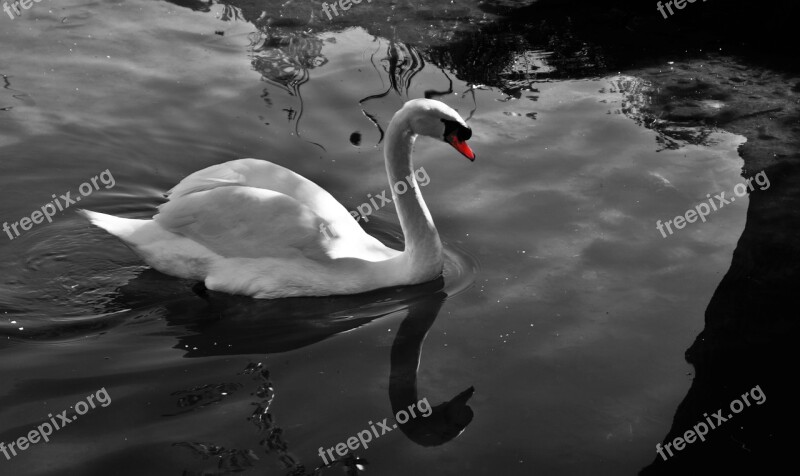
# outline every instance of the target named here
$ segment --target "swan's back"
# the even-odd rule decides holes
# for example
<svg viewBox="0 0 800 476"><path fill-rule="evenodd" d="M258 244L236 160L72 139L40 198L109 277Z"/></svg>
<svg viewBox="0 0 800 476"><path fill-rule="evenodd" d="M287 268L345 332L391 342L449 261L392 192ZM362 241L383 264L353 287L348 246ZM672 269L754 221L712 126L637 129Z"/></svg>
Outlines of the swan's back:
<svg viewBox="0 0 800 476"><path fill-rule="evenodd" d="M250 158L245 158L211 166L189 175L168 192L168 199L172 200L199 192L227 186L248 186L278 192L293 198L313 211L322 219L338 228L354 231L360 228L352 217L333 196L315 183L300 175L279 165L266 161Z"/></svg>

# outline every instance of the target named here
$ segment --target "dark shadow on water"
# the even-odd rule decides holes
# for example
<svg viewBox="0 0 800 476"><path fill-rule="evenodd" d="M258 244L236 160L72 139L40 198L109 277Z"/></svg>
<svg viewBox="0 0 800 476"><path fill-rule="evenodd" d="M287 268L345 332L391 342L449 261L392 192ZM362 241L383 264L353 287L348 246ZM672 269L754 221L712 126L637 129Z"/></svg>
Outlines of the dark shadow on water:
<svg viewBox="0 0 800 476"><path fill-rule="evenodd" d="M170 0L173 4L199 11L209 11L209 6L218 3L224 7L223 19L248 21L254 25L271 46L288 45L302 37L310 38L320 33L361 26L370 34L417 48L427 60L452 71L462 80L476 84L488 84L511 92L527 81L554 78L589 77L650 64L664 64L664 58L683 60L704 57L709 53L736 54L747 60L781 70L797 71L800 67L790 46L795 42L794 28L800 9L800 4L787 0L757 4L743 0L686 3L684 8L664 17L657 9L655 1L617 0L602 2L587 0L498 0L446 2L425 1L372 3L353 6L347 13L330 20L322 13L322 0L299 2L229 0L222 2L204 2L197 0ZM316 55L285 55L295 59L284 65L294 66L299 71L313 64L306 60Z"/></svg>
<svg viewBox="0 0 800 476"><path fill-rule="evenodd" d="M686 353L686 360L695 367L696 374L689 392L676 411L672 428L661 443L672 443L708 416L714 424L719 424L713 414L722 409L721 416L728 420L708 432L704 442L696 440L680 451L672 450L675 456L665 458L656 455L653 463L641 471L642 475L741 474L782 474L794 461L795 444L800 442L800 420L797 405L800 392L796 383L797 339L800 332L796 294L800 286L800 253L797 246L800 223L800 167L796 160L793 165L786 163L766 169L772 187L763 193L751 194L745 229L737 245L730 268L715 292L706 311L704 329ZM762 390L766 398L761 405L755 404L752 392L740 413L735 414L730 405L757 386Z"/></svg>
<svg viewBox="0 0 800 476"><path fill-rule="evenodd" d="M394 414L418 402L417 374L423 342L447 297L444 287L442 278L432 282L416 286L383 290L360 295L329 298L298 298L264 301L199 291L199 297L182 299L165 304L166 318L170 325L189 331L178 336L176 347L185 350L187 357L196 357L284 352L304 347L366 324L373 320L394 312L405 311L408 316L402 321L392 347L389 396ZM269 410L275 391L268 370L259 363L250 365L242 374L251 375L259 382L255 409L249 419L258 429L263 451L277 456L287 475L295 476L324 474L335 467L341 467L349 474L360 474L367 460L350 455L309 471L289 449L289 444L283 437L283 430ZM461 434L473 419L473 413L467 402L475 390L471 387L450 400L433 406L431 414L425 418L414 418L398 427L410 440L422 446L442 445ZM231 471L240 471L252 466L257 459L252 451L226 448L205 442L183 442L173 445L188 450L200 459L214 457L221 466ZM211 386L207 385L174 394L184 405L183 413L221 400L223 394L239 389L229 386ZM140 280L122 293L127 305L136 307L140 300L153 302L153 286L160 287L158 272L141 274ZM189 471L184 474L200 474Z"/></svg>
<svg viewBox="0 0 800 476"><path fill-rule="evenodd" d="M417 403L417 374L423 342L447 297L458 293L471 283L476 264L458 250L446 247L446 277L420 285L385 289L349 296L260 300L209 291L195 283L170 277L151 269L145 270L117 291L113 305L117 308L134 309L138 315L157 315L166 319L169 334L177 340L174 348L182 350L187 358L281 353L297 350L358 328L386 315L399 312L407 313L395 337L392 348L389 396L394 413ZM252 363L237 375L253 378L257 387L252 404L255 408L248 419L257 428L262 452L275 456L287 476L305 476L327 474L360 474L368 461L351 454L310 471L291 451L283 429L269 409L276 392L268 369L260 363ZM412 419L398 428L412 441L423 446L442 445L461 434L472 420L473 413L467 402L474 391L471 387L450 400L434 405L429 417ZM205 460L217 462L203 470L185 468L185 475L204 474L208 469L229 475L254 467L258 458L252 449L223 447L212 442L186 441L173 444L176 450L188 452L194 465L206 466ZM172 392L178 408L163 416L168 417L191 412L222 401L226 395L243 389L241 382L207 384ZM372 230L388 243L398 246L400 238L384 230Z"/></svg>
<svg viewBox="0 0 800 476"><path fill-rule="evenodd" d="M445 282L441 279L417 286L387 289L351 296L308 298L292 298L273 300L260 300L211 292L202 300L193 300L194 310L187 312L187 302L166 304L167 320L170 326L179 326L189 332L178 338L175 348L185 350L185 357L201 357L217 355L266 354L286 352L316 343L341 333L355 329L383 316L406 309L414 302L442 289Z"/></svg>
<svg viewBox="0 0 800 476"><path fill-rule="evenodd" d="M25 345L25 341L53 343L93 337L113 329L115 334L140 341L142 346L171 346L182 351L183 357L213 365L227 360L210 358L222 356L253 356L291 352L354 330L382 317L395 313L406 313L392 347L390 399L393 409L417 395L416 373L423 341L446 299L469 288L475 277L477 262L456 247L445 244L445 276L421 285L384 289L352 296L260 300L208 291L191 281L174 278L148 268L136 274L122 286L108 292L108 299L91 320L72 323L71 319L51 320L41 323L36 332L16 341L16 345ZM80 474L107 474L124 460L137 467L141 452L146 451L167 464L183 465L185 475L232 474L254 468L265 453L285 470L285 475L360 474L367 460L348 455L323 468L307 469L290 450L289 438L284 437L284 427L293 422L280 422L270 409L276 390L268 368L256 360L235 374L209 373L209 380L174 380L169 386L169 395L153 392L159 410L155 415L164 419L190 418L200 421L211 406L221 404L235 394L250 392L252 405L246 425L255 425L258 445L236 448L220 441L178 441L167 447L161 443L136 445L91 459L92 471ZM461 393L449 401L434 405L433 412L427 419L410 422L400 427L410 440L425 446L444 444L459 435L471 421L472 411L466 404L472 389L468 394ZM66 377L62 379L32 380L18 386L1 401L18 402L24 398L46 400L59 396L67 388L83 392L97 384L94 378L77 379ZM152 369L107 375L102 382L110 389L135 381L151 381L155 378ZM378 220L370 222L370 232L391 246L401 247L402 238L397 229ZM6 441L30 429L27 423L3 430ZM86 469L88 462L76 460L74 469L66 463L49 474L63 474L77 468Z"/></svg>
<svg viewBox="0 0 800 476"><path fill-rule="evenodd" d="M445 293L440 293L410 306L408 317L402 322L392 347L391 355L390 396L393 412L408 411L419 403L417 379L417 371L419 367L422 347L424 339L431 327L446 297ZM448 401L434 406L429 416L422 418L413 418L398 427L411 440L423 446L437 446L445 443L456 437L469 425L473 418L472 409L466 404L474 392L474 387L470 387Z"/></svg>
<svg viewBox="0 0 800 476"><path fill-rule="evenodd" d="M358 26L375 37L388 39L386 51L374 50L370 60L374 68L382 64L388 84L384 91L371 92L361 100L363 114L374 124L383 139L382 124L367 106L370 100L383 97L394 91L405 98L415 76L426 64L432 64L474 87L487 86L499 89L511 98L532 97L538 83L554 79L592 78L634 69L653 68L654 85L646 80L631 84L631 95L643 96L642 91L654 86L645 99L662 103L657 114L634 112L642 117L641 125L658 131L659 149L677 149L686 144L703 144L714 127L723 127L754 114L764 114L782 110L753 99L753 93L763 97L782 94L769 88L776 78L739 78L739 65L728 64L733 56L742 65L764 66L783 73L800 69L792 48L796 18L800 15L800 3L785 0L757 5L741 0L690 3L665 19L653 3L634 0L591 1L587 0L503 0L443 2L429 1L358 4L332 21L321 15L323 1L296 2L232 0L206 2L173 0L174 5L207 12L212 4L224 9L223 19L249 21L257 30L251 36L251 62L264 81L296 98L298 103L285 111L296 135L324 149L318 138L303 135L300 122L311 105L304 103L301 88L311 80L312 70L329 62L322 52L324 43L337 41L324 35ZM669 61L706 63L703 80L692 74L676 79ZM732 101L726 92L738 90L734 82L747 80L764 86ZM724 101L721 108L705 107L708 99ZM447 92L427 89L425 97L436 97ZM271 108L270 90L266 87L262 99ZM661 78L675 82L659 89Z"/></svg>
<svg viewBox="0 0 800 476"><path fill-rule="evenodd" d="M262 300L210 291L198 283L174 278L148 268L118 289L109 308L134 310L137 315L159 315L164 317L178 340L175 348L185 351L185 357L281 353L301 348L362 326L374 320L392 313L408 310L434 295L453 296L472 286L478 265L472 256L452 244L444 244L445 262L444 277L420 285L381 289L361 294L323 297L309 297ZM390 247L402 249L402 235L395 227L380 220L372 220L368 231ZM438 312L438 308L428 310L432 322Z"/></svg>

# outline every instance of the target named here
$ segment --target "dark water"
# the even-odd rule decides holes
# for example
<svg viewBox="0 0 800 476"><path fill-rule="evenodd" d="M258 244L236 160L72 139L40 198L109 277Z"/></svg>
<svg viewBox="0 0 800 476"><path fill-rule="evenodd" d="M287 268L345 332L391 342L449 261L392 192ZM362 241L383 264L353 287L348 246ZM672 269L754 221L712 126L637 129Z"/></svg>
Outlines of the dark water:
<svg viewBox="0 0 800 476"><path fill-rule="evenodd" d="M81 2L54 0L35 4L19 18L1 17L0 164L3 198L0 219L14 223L68 190L79 197L78 186L107 170L114 186L104 182L75 206L130 217L150 217L170 187L195 170L238 157L258 157L283 165L322 185L350 210L387 186L382 161L383 133L393 113L408 99L428 96L443 100L469 119L478 160L472 164L430 139L418 142L414 159L431 177L423 191L448 253L444 278L426 285L346 297L268 301L194 292L193 284L151 271L120 242L85 223L69 208L11 240L0 234L0 373L0 440L7 444L104 387L111 400L9 460L0 455L0 475L312 474L322 463L317 449L330 448L424 397L434 407L432 415L387 434L322 473L398 475L575 474L632 475L650 464L695 376L683 353L704 327L703 315L728 266L746 223L748 196L664 239L655 226L742 182L741 135L699 124L658 132L643 112L652 83L640 76L604 72L586 55L569 63L598 74L569 79L564 54L510 42L499 68L459 60L493 42L523 41L497 30L475 49L462 48L471 36L497 19L491 9L460 1L445 7L361 2L332 24L320 16L320 3L208 4L201 2ZM402 248L402 235L392 206L379 210L365 228L388 244ZM449 49L458 32L461 49Z"/></svg>

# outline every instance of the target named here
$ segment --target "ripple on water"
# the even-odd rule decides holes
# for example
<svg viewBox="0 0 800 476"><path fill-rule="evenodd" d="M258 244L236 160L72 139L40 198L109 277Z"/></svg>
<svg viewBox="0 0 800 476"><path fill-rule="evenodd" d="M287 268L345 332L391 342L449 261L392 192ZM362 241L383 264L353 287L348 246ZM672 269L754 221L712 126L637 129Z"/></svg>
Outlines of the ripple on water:
<svg viewBox="0 0 800 476"><path fill-rule="evenodd" d="M125 245L105 246L106 238L75 220L53 223L38 229L34 228L11 243L4 254L7 265L0 288L0 307L4 315L0 322L0 335L19 340L59 340L94 329L105 329L115 324L122 309L114 305L112 297L114 290L143 267L127 257Z"/></svg>
<svg viewBox="0 0 800 476"><path fill-rule="evenodd" d="M442 278L423 285L379 290L354 296L285 299L277 301L264 301L212 292L198 293L191 291L195 282L167 276L146 266L122 244L99 230L86 226L76 219L32 230L20 240L14 242L7 273L0 288L0 303L5 319L0 319L0 335L16 341L64 341L96 334L137 319L153 322L165 318L168 322L197 330L199 324L225 318L221 329L217 326L200 334L208 337L209 342L193 340L188 348L200 352L219 352L219 342L235 341L237 353L249 347L255 352L280 351L301 346L362 325L376 318L407 309L409 304L439 291L455 297L471 287L478 268L476 259L455 244L445 244L445 266ZM398 226L377 218L370 222L370 232L393 248L403 249L402 233Z"/></svg>

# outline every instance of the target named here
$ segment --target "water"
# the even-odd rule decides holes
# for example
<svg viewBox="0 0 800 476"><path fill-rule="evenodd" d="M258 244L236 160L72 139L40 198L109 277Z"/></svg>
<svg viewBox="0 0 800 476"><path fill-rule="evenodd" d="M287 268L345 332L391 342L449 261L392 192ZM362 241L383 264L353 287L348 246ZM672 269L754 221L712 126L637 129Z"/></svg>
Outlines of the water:
<svg viewBox="0 0 800 476"><path fill-rule="evenodd" d="M456 71L434 65L435 49L461 26L427 34L425 51L395 40L423 27L392 20L399 30L377 37L356 24L365 16L378 16L365 4L354 6L342 31L287 20L256 31L257 16L248 7L137 1L94 3L56 0L36 4L17 19L1 18L0 156L2 160L2 221L15 222L62 194L108 169L116 184L92 192L77 206L137 218L151 217L166 190L193 171L239 157L258 157L287 167L325 187L350 210L386 187L381 138L392 115L406 100L430 95L456 108L473 128L474 164L433 140L419 140L414 159L432 178L423 191L447 250L444 279L412 288L383 290L359 296L268 301L194 293L193 284L151 271L120 242L83 222L70 208L10 241L2 234L0 292L0 440L9 443L102 387L112 400L9 460L0 456L0 474L307 474L322 464L317 449L330 448L424 397L436 408L431 418L385 435L353 453L367 462L367 474L393 475L578 474L634 474L649 463L693 377L682 353L702 329L703 312L727 267L745 224L746 197L665 238L655 226L742 182L738 149L745 137L718 130L687 130L704 138L667 144L658 132L642 126L645 80L625 75L515 83L504 89L466 83ZM403 247L394 207L384 207L365 227L391 246ZM547 52L520 55L517 66L547 77ZM470 6L456 5L468 29L487 20Z"/></svg>

